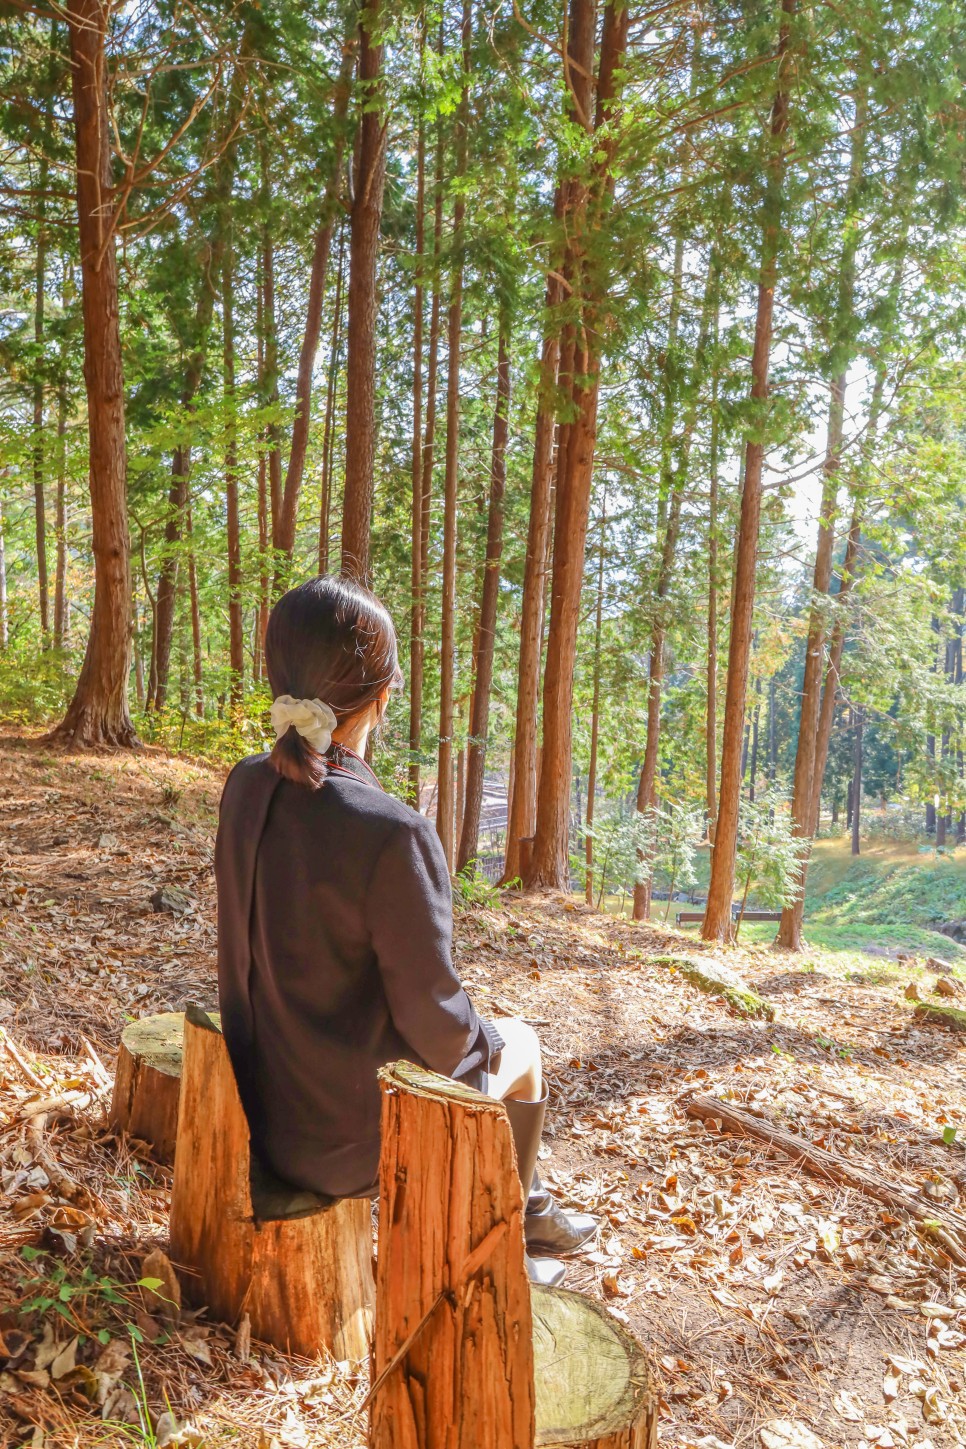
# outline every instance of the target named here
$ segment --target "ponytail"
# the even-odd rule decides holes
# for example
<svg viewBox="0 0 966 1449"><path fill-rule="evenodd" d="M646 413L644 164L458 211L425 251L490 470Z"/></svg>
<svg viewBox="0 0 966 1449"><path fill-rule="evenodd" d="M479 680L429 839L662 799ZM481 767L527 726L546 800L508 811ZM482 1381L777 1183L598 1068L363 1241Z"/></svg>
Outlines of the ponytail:
<svg viewBox="0 0 966 1449"><path fill-rule="evenodd" d="M277 739L270 755L270 763L283 778L314 791L322 787L328 773L328 766L325 757L312 748L294 727L290 726L286 733Z"/></svg>

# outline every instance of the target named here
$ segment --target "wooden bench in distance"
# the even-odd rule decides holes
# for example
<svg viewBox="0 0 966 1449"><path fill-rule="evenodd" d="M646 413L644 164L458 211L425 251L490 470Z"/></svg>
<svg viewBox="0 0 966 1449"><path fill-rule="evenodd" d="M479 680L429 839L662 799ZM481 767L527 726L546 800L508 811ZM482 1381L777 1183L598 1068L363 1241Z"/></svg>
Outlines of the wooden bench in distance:
<svg viewBox="0 0 966 1449"><path fill-rule="evenodd" d="M741 917L742 923L761 922L781 922L781 911L745 910ZM704 911L682 911L675 914L675 920L678 925L685 923L701 923L704 918ZM741 913L738 907L733 907L733 918L737 919Z"/></svg>
<svg viewBox="0 0 966 1449"><path fill-rule="evenodd" d="M148 1144L159 1162L173 1164L177 1131L181 1076L184 1014L168 1012L143 1018L128 1024L122 1033L109 1118L111 1130L125 1133Z"/></svg>
<svg viewBox="0 0 966 1449"><path fill-rule="evenodd" d="M325 1347L339 1359L359 1360L367 1355L371 1333L373 1300L371 1202L367 1199L328 1200L271 1179L252 1160L248 1129L224 1039L218 1026L200 1009L189 1005L185 1017L181 1096L170 1221L170 1251L181 1275L185 1294L193 1303L207 1305L211 1319L234 1323L247 1311L253 1336L282 1350L311 1357Z"/></svg>
<svg viewBox="0 0 966 1449"><path fill-rule="evenodd" d="M370 1449L427 1449L444 1442L466 1449L654 1449L657 1404L644 1353L599 1304L567 1290L530 1289L524 1265L523 1200L506 1109L491 1098L407 1063L397 1063L380 1073L383 1093L376 1326L373 1354L370 1431Z"/></svg>

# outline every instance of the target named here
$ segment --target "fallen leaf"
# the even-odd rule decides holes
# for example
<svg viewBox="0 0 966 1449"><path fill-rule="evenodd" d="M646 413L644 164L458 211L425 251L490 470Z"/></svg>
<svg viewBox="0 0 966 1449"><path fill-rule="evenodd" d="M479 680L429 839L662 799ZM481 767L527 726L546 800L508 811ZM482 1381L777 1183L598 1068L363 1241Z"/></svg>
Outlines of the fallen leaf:
<svg viewBox="0 0 966 1449"><path fill-rule="evenodd" d="M51 1377L55 1380L59 1380L72 1371L75 1367L78 1339L75 1335L61 1350L51 1363L50 1368Z"/></svg>
<svg viewBox="0 0 966 1449"><path fill-rule="evenodd" d="M824 1449L823 1441L801 1421L776 1419L765 1423L758 1432L765 1449Z"/></svg>
<svg viewBox="0 0 966 1449"><path fill-rule="evenodd" d="M832 1399L833 1407L840 1417L850 1422L861 1422L864 1417L863 1411L854 1397L846 1391L838 1391Z"/></svg>

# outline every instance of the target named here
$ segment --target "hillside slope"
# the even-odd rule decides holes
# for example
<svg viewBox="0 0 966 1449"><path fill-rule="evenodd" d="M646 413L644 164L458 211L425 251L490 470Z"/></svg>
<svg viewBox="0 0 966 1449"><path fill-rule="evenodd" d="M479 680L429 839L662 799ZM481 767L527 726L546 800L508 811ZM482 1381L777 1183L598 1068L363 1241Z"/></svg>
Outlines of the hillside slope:
<svg viewBox="0 0 966 1449"><path fill-rule="evenodd" d="M917 1020L902 988L912 978L926 997L934 979L908 965L884 979L822 952L797 960L764 949L710 952L679 932L615 921L564 899L522 900L481 894L457 910L458 965L482 1012L526 1015L543 1037L552 1104L543 1170L564 1201L602 1214L600 1241L571 1265L569 1284L603 1298L656 1353L663 1387L661 1440L673 1446L751 1444L772 1421L792 1421L792 1444L855 1444L949 1446L966 1443L966 1272L901 1210L803 1173L753 1139L725 1136L685 1115L692 1095L717 1095L872 1170L881 1182L919 1190L943 1212L966 1212L966 1085L962 1037ZM146 1251L165 1244L168 1174L105 1133L103 1113L118 1034L129 1017L215 998L212 842L220 780L216 773L152 752L133 758L66 758L7 741L0 746L0 1021L11 1043L2 1056L0 1343L16 1349L0 1379L2 1443L120 1444L122 1429L106 1427L76 1379L68 1393L38 1363L35 1344L76 1342L76 1364L109 1379L103 1355L120 1356L107 1412L116 1419L171 1410L213 1445L362 1446L363 1369L296 1361L256 1345L246 1363L236 1356L233 1330L187 1318L157 1342L130 1286ZM743 1017L687 982L674 956L742 972L774 1009L774 1019ZM180 914L155 913L149 897L166 887ZM133 1323L144 1392L126 1346ZM65 1202L62 1173L78 1191ZM35 1106L48 1097L39 1131Z"/></svg>

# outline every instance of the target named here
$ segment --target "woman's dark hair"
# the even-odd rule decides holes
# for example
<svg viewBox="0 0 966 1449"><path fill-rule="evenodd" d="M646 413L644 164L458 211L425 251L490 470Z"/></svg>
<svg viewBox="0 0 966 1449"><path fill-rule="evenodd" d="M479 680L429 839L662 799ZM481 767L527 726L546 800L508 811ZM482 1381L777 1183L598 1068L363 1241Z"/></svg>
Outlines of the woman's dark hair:
<svg viewBox="0 0 966 1449"><path fill-rule="evenodd" d="M340 722L361 713L387 686L398 687L403 683L398 664L396 633L387 609L371 591L348 577L326 575L314 578L283 594L271 612L265 637L265 658L272 696L290 695L297 699L317 699L329 706ZM270 757L275 769L284 777L313 790L320 788L327 774L326 760L291 726L276 742Z"/></svg>

